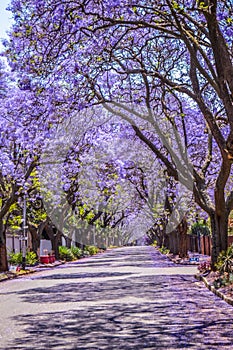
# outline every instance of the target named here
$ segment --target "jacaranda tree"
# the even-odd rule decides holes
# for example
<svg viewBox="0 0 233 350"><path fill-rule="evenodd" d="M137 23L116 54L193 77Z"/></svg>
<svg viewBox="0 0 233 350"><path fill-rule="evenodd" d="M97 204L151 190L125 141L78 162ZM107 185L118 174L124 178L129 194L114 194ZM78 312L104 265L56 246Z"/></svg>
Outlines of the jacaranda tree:
<svg viewBox="0 0 233 350"><path fill-rule="evenodd" d="M212 0L204 1L186 0L137 1L127 0L111 1L79 0L75 1L33 0L24 1L12 0L11 9L14 15L15 21L7 48L7 54L12 68L21 72L38 86L38 95L49 86L58 88L67 104L78 111L96 104L102 104L110 113L120 116L130 123L135 133L166 166L168 174L190 189L192 182L195 201L210 216L213 239L212 261L215 262L220 251L227 248L227 234L228 216L233 207L233 192L231 188L231 166L233 158L233 80L232 45L233 23L232 19L233 7L231 0ZM62 102L57 96L57 105ZM169 137L169 128L173 130Z"/></svg>
<svg viewBox="0 0 233 350"><path fill-rule="evenodd" d="M8 270L6 244L7 218L12 212L16 203L26 195L28 198L28 191L31 191L34 186L32 175L37 166L41 150L44 140L49 133L49 120L48 116L52 117L50 106L48 109L49 104L38 100L35 94L31 90L27 80L17 79L16 75L12 75L2 66L1 79L2 77L1 86L2 88L0 112L0 145L1 149L0 156L0 270ZM25 225L22 221L20 224ZM21 217L23 216L21 211Z"/></svg>

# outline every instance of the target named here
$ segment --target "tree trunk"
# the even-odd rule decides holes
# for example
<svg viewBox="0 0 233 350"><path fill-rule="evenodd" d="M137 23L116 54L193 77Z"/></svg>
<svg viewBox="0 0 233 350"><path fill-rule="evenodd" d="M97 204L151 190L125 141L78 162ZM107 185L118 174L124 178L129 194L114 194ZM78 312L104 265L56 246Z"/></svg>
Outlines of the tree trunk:
<svg viewBox="0 0 233 350"><path fill-rule="evenodd" d="M184 217L180 224L179 224L177 228L179 235L179 256L180 258L184 258L187 257L187 229L188 231L187 219Z"/></svg>
<svg viewBox="0 0 233 350"><path fill-rule="evenodd" d="M38 249L40 246L40 237L38 233L38 229L37 228L32 226L33 225L29 225L29 231L31 235L32 239L32 251L36 253L37 255Z"/></svg>
<svg viewBox="0 0 233 350"><path fill-rule="evenodd" d="M60 257L59 256L59 246L61 245L62 231L61 233L58 229L57 232L54 236L52 240L52 248L54 251L55 256L58 261Z"/></svg>
<svg viewBox="0 0 233 350"><path fill-rule="evenodd" d="M46 232L50 240L52 245L52 249L54 252L56 259L59 259L59 245L61 245L61 242L62 232L57 229L56 229L52 226L50 222L48 224L47 222L45 226Z"/></svg>
<svg viewBox="0 0 233 350"><path fill-rule="evenodd" d="M212 266L214 269L214 266L217 261L218 256L220 252L224 250L224 251L227 250L228 244L228 215L227 211L225 211L219 215L217 213L213 212L210 216L211 225L212 239L212 250L211 254L212 262Z"/></svg>
<svg viewBox="0 0 233 350"><path fill-rule="evenodd" d="M4 220L0 219L0 271L8 271L7 251L6 248L6 236L4 228L3 221Z"/></svg>
<svg viewBox="0 0 233 350"><path fill-rule="evenodd" d="M67 248L71 248L71 245L72 239L68 238L70 237L64 236L62 237L64 237L66 242L66 246Z"/></svg>

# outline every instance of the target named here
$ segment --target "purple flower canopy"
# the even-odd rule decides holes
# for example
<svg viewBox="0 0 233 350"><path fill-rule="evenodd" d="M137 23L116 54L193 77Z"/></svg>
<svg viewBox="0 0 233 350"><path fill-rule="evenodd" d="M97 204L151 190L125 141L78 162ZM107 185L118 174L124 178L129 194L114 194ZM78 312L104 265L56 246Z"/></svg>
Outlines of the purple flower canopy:
<svg viewBox="0 0 233 350"><path fill-rule="evenodd" d="M209 215L216 238L217 246L224 248L227 218L233 206L231 162L233 158L233 107L232 102L233 86L232 39L232 0L201 2L185 1L138 1L134 3L128 0L75 2L44 0L12 1L10 7L14 17L14 23L6 49L9 64L18 77L17 89L15 84L4 98L1 123L2 144L5 148L2 154L2 170L17 179L25 161L29 163L35 155L40 156L46 139L52 139L63 121L78 116L77 124L82 132L82 138L88 140L89 149L76 158L75 151L71 152L67 158L66 166L61 163L68 178L91 160L96 160L98 144L102 144L103 150L109 148L120 180L126 178L126 170L119 166L119 160L125 164L129 161L124 151L125 161L119 156L122 146L135 145L128 149L131 154L142 144L148 149L144 153L145 164L148 151L153 161L156 157L167 174L193 192L196 203ZM97 128L107 123L110 131L105 131L106 135L97 136ZM104 188L106 173L99 172L99 188ZM16 153L21 157L19 163L15 163L13 144L19 148ZM67 179L62 188L68 191L73 187ZM101 106L101 111L94 110L93 106ZM86 110L93 112L82 116ZM74 193L81 193L75 186ZM119 154L114 157L115 148Z"/></svg>

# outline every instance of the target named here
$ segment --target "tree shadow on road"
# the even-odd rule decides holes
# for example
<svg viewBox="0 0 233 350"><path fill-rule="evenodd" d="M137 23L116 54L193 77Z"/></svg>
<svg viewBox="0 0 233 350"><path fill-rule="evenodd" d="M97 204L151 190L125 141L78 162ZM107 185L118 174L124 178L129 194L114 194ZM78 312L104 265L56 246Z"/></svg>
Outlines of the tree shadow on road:
<svg viewBox="0 0 233 350"><path fill-rule="evenodd" d="M189 276L168 275L170 276L147 276L131 277L89 282L83 282L79 280L75 283L60 283L51 287L42 287L16 292L24 302L43 305L53 305L57 311L21 315L13 320L24 328L21 339L15 339L2 349L8 350L31 349L37 350L52 349L89 349L117 350L158 349L181 349L186 348L198 350L203 349L231 349L233 342L233 330L231 310L224 302L218 299ZM63 312L59 308L63 307Z"/></svg>
<svg viewBox="0 0 233 350"><path fill-rule="evenodd" d="M117 305L96 307L53 313L40 313L37 315L27 315L19 317L16 321L25 326L25 330L21 339L16 339L8 347L4 347L5 350L34 349L34 350L55 349L101 349L105 350L116 349L132 350L139 349L181 349L186 348L198 350L201 349L231 349L232 343L232 334L229 330L231 322L223 319L217 321L192 319L192 322L184 317L184 321L176 323L175 319L170 320L169 310L161 306L159 307L151 304L144 303L140 305ZM185 311L181 309L176 311L178 312L177 317ZM156 314L151 312L156 306Z"/></svg>

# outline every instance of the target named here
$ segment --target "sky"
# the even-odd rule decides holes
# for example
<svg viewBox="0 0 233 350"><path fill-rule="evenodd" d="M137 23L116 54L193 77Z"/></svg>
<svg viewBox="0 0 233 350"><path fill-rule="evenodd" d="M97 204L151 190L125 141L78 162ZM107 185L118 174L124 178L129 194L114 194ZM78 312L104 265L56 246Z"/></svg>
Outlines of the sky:
<svg viewBox="0 0 233 350"><path fill-rule="evenodd" d="M0 38L6 38L7 36L6 31L10 29L11 23L11 19L10 21L11 16L11 12L5 10L7 6L10 2L10 0L0 0ZM0 47L2 48L1 44Z"/></svg>

